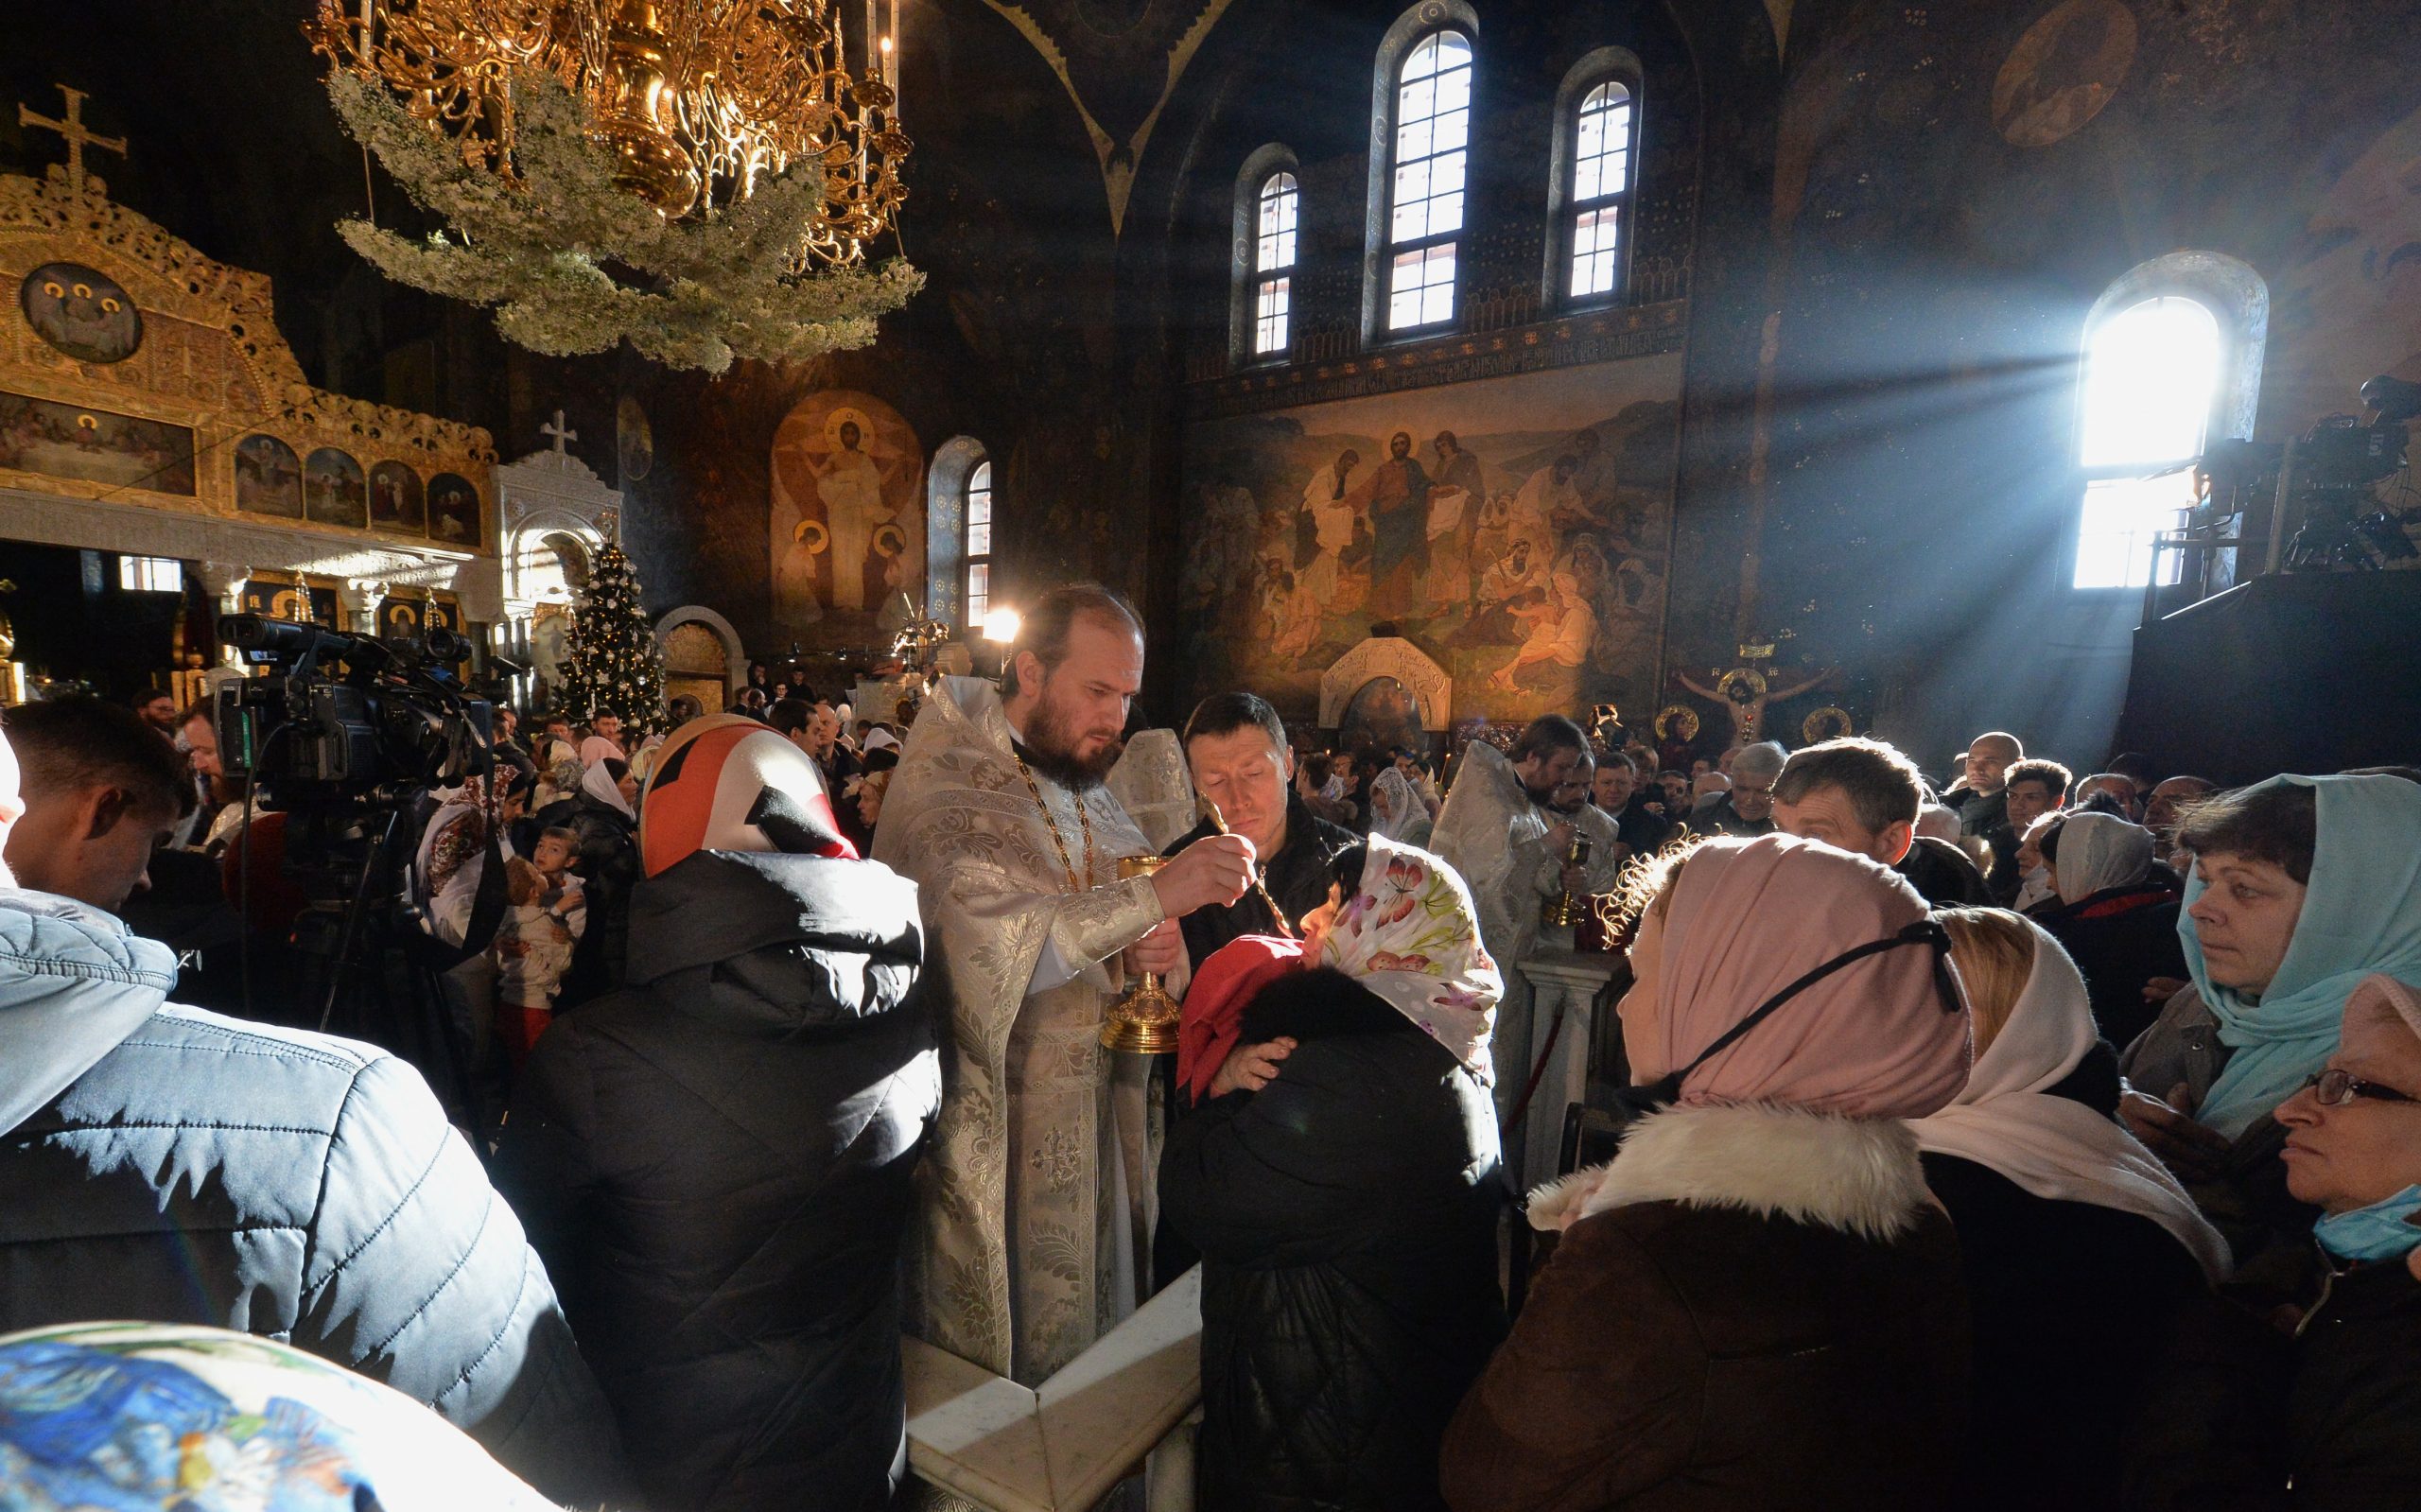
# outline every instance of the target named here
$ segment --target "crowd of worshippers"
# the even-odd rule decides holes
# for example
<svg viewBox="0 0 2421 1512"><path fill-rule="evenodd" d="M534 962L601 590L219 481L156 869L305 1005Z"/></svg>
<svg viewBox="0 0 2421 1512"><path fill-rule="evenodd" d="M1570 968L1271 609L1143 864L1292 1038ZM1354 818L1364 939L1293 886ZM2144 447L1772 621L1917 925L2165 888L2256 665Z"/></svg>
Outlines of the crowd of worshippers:
<svg viewBox="0 0 2421 1512"><path fill-rule="evenodd" d="M1559 716L1465 746L1440 773L1417 751L1302 752L1263 698L1221 692L1159 739L1195 826L1148 838L1116 794L1151 740L1126 730L1145 659L1141 621L1106 589L1071 584L1034 605L999 681L943 679L905 732L782 690L724 714L674 706L657 734L499 717L492 766L428 807L407 883L429 933L462 944L483 866L508 869L510 908L490 944L444 973L445 1010L483 1075L459 1099L384 1049L306 1029L262 960L244 999L220 999L225 930L275 953L281 814L226 776L208 710L74 699L6 709L0 739L0 1504L880 1508L936 1497L909 1474L903 1331L1033 1388L1198 1263L1201 1399L1180 1507L1543 1512L1600 1508L2379 1508L2413 1504L2421 1442L2421 771L2387 768L2221 786L2120 758L2091 777L1987 733L1934 782L1881 740L1751 745L1697 764L1602 747ZM1552 940L1543 905L1587 895L1614 965L1606 1104L1618 1152L1526 1191L1503 1153L1544 1065L1522 964ZM1176 1054L1148 1062L1101 1048L1106 1004L1144 970L1182 1002Z"/></svg>

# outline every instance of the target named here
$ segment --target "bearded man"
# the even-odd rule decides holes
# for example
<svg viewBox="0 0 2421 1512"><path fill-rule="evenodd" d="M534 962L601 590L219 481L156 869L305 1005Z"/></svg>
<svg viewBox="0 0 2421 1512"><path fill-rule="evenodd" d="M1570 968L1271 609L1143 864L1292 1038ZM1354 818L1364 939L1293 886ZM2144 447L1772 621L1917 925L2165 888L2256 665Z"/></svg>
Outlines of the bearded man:
<svg viewBox="0 0 2421 1512"><path fill-rule="evenodd" d="M974 679L946 678L916 721L888 791L875 857L918 882L927 934L949 993L948 1087L924 1178L925 1240L910 1299L925 1341L1029 1387L1048 1380L1147 1295L1155 1168L1145 1125L1147 1062L1105 1051L1098 1039L1107 1006L1123 985L1123 968L1174 970L1184 947L1173 922L1201 907L1233 903L1254 876L1254 847L1241 836L1211 836L1181 850L1154 877L1119 880L1117 861L1153 849L1104 784L1122 751L1122 732L1144 666L1142 627L1121 598L1092 583L1046 592L1025 616L1001 690Z"/></svg>
<svg viewBox="0 0 2421 1512"><path fill-rule="evenodd" d="M1497 964L1507 988L1496 1025L1498 1114L1507 1117L1527 1083L1531 1054L1531 992L1518 965L1537 947L1543 903L1561 891L1589 894L1611 891L1623 857L1614 820L1587 804L1592 766L1587 737L1572 720L1549 714L1526 725L1508 756L1482 739L1470 743L1433 834L1434 849L1465 878L1477 907L1484 944ZM1567 863L1574 837L1581 831L1591 836L1591 856L1583 867ZM1506 1129L1508 1152L1518 1146L1519 1129Z"/></svg>

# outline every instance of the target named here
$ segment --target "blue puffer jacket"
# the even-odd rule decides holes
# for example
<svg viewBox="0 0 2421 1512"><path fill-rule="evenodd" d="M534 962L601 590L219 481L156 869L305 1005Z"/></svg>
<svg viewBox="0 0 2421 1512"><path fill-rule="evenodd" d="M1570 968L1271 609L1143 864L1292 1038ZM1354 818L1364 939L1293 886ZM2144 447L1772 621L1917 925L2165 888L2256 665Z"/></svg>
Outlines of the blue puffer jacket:
<svg viewBox="0 0 2421 1512"><path fill-rule="evenodd" d="M126 1319L214 1325L280 1338L425 1400L551 1500L593 1506L623 1496L627 1481L609 1415L520 1226L415 1070L371 1046L163 1005L176 975L167 947L129 934L116 918L54 895L0 888L0 1332L77 1320Z"/></svg>

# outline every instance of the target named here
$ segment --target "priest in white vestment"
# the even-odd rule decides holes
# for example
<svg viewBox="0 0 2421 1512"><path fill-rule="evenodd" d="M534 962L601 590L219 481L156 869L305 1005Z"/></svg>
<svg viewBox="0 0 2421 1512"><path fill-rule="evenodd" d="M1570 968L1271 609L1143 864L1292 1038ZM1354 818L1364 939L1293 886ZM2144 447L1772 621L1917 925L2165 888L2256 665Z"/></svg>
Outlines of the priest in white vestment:
<svg viewBox="0 0 2421 1512"><path fill-rule="evenodd" d="M1498 1073L1495 1085L1500 1119L1507 1118L1529 1080L1534 1047L1530 988L1519 966L1539 946L1544 905L1570 885L1583 895L1611 891L1623 862L1612 821L1585 802L1592 763L1586 736L1572 720L1549 714L1527 725L1508 756L1482 739L1470 742L1432 835L1432 848L1465 878L1478 912L1483 942L1499 965L1506 985L1496 1030ZM1564 862L1576 830L1587 831L1592 841L1590 861L1574 873ZM1557 808L1559 789L1568 791L1576 812Z"/></svg>
<svg viewBox="0 0 2421 1512"><path fill-rule="evenodd" d="M1156 1151L1145 1129L1147 1061L1104 1050L1099 1034L1126 969L1174 969L1183 951L1174 921L1198 906L1234 902L1252 879L1252 845L1239 837L1212 836L1184 850L1155 877L1118 880L1118 860L1155 851L1106 786L1144 660L1141 624L1118 597L1089 584L1054 589L1027 611L1009 669L1010 696L977 679L945 678L914 723L888 791L874 854L919 884L933 981L946 994L949 1019L943 1108L920 1182L926 1228L911 1283L913 1327L929 1343L1027 1386L1039 1385L1129 1312L1152 1285L1148 1264Z"/></svg>

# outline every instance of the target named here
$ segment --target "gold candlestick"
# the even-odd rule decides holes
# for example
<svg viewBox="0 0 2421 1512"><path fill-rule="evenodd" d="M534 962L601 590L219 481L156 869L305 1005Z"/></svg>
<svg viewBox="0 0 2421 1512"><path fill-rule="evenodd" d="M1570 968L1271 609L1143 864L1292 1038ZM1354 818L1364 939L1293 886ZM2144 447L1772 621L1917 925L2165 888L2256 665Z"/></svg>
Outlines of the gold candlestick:
<svg viewBox="0 0 2421 1512"><path fill-rule="evenodd" d="M1111 1004L1100 1036L1103 1046L1110 1051L1149 1055L1173 1052L1178 1048L1179 1004L1163 990L1158 972L1144 972L1140 981ZM1165 863L1165 858L1155 855L1122 858L1117 863L1120 880L1151 876Z"/></svg>
<svg viewBox="0 0 2421 1512"><path fill-rule="evenodd" d="M1566 891L1544 902L1541 912L1542 923L1549 928L1570 929L1576 926L1585 906L1583 897ZM1576 826L1572 841L1564 860L1566 866L1586 866L1592 854L1592 843L1589 834Z"/></svg>

